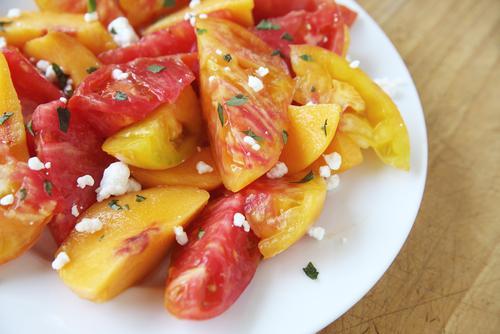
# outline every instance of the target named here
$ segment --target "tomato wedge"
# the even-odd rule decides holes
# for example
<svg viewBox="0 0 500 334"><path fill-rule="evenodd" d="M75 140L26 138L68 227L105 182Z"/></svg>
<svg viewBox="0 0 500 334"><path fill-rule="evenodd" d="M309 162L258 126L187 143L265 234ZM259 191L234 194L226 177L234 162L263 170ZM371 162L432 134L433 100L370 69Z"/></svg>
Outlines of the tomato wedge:
<svg viewBox="0 0 500 334"><path fill-rule="evenodd" d="M194 81L195 77L188 67L177 57L165 58L141 58L125 64L105 66L88 76L75 92L69 103L69 107L72 113L79 114L106 137L129 125L141 120L162 104L174 102L183 90ZM129 76L125 78L113 78L113 70L119 70Z"/></svg>
<svg viewBox="0 0 500 334"><path fill-rule="evenodd" d="M264 174L276 164L284 144L282 136L287 127L287 109L290 103L294 88L293 82L288 73L287 67L280 57L272 56L272 49L254 35L240 26L228 21L209 18L205 20L198 20L196 28L204 33L198 34L198 43L201 73L200 78L203 111L208 124L213 152L226 188L234 192L240 190ZM263 86L260 90L254 84ZM254 82L251 88L249 80Z"/></svg>
<svg viewBox="0 0 500 334"><path fill-rule="evenodd" d="M99 185L104 169L114 160L100 149L104 139L94 128L83 120L79 114L69 112L63 102L55 101L48 104L40 105L36 110L33 116L33 129L35 133L36 150L39 158L45 163L50 162L52 166L47 170L48 176L55 188L59 190L63 197L58 209L58 213L51 222L49 226L56 241L60 243L66 238L73 228L77 219L72 213L72 209L75 205L78 212L82 212L96 202L96 195L95 190ZM85 175L91 175L94 180L94 186L88 186L83 189L77 188L77 178ZM69 122L65 121L65 115L69 117Z"/></svg>
<svg viewBox="0 0 500 334"><path fill-rule="evenodd" d="M234 226L233 220L236 213L243 214L244 197L238 193L229 197L222 198L209 204L190 228L188 234L189 242L184 246L177 246L173 251L165 293L165 306L174 315L179 318L200 320L214 317L222 313L230 307L247 287L255 273L261 257L257 247L258 239L252 231L245 232L243 228Z"/></svg>

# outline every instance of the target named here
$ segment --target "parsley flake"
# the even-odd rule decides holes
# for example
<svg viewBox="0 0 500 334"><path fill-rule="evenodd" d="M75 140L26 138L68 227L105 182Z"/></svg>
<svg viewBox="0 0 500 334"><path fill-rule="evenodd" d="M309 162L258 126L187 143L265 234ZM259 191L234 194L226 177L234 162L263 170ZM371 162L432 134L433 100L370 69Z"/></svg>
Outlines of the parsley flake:
<svg viewBox="0 0 500 334"><path fill-rule="evenodd" d="M87 0L87 12L90 13L95 12L96 10L96 0Z"/></svg>
<svg viewBox="0 0 500 334"><path fill-rule="evenodd" d="M313 60L312 56L307 54L304 54L300 56L301 59L305 61L308 61L309 62Z"/></svg>
<svg viewBox="0 0 500 334"><path fill-rule="evenodd" d="M4 112L2 116L0 116L0 125L3 125L8 119L14 115L14 113L12 112Z"/></svg>
<svg viewBox="0 0 500 334"><path fill-rule="evenodd" d="M105 234L104 234L100 236L98 240L99 242L103 240L105 236Z"/></svg>
<svg viewBox="0 0 500 334"><path fill-rule="evenodd" d="M291 35L287 32L285 32L281 37L281 39L286 40L290 42L294 41L293 40L293 36Z"/></svg>
<svg viewBox="0 0 500 334"><path fill-rule="evenodd" d="M257 135L251 130L247 130L245 131L241 131L246 135L252 137L254 140L260 142L258 141L263 141L263 138Z"/></svg>
<svg viewBox="0 0 500 334"><path fill-rule="evenodd" d="M240 106L245 105L249 98L241 94L238 94L226 102L227 105L230 106Z"/></svg>
<svg viewBox="0 0 500 334"><path fill-rule="evenodd" d="M118 211L123 209L121 205L118 204L118 200L115 199L108 202L108 207L109 207L113 210L114 210Z"/></svg>
<svg viewBox="0 0 500 334"><path fill-rule="evenodd" d="M197 35L203 35L203 34L208 32L208 30L207 29L197 28L196 27L196 31Z"/></svg>
<svg viewBox="0 0 500 334"><path fill-rule="evenodd" d="M223 57L225 61L229 63L230 61L231 63L232 57L230 54L225 54L227 55L223 55L225 56Z"/></svg>
<svg viewBox="0 0 500 334"><path fill-rule="evenodd" d="M116 91L116 92L113 97L114 100L121 101L126 101L128 98L127 94L123 92L119 91Z"/></svg>
<svg viewBox="0 0 500 334"><path fill-rule="evenodd" d="M259 30L280 30L281 28L281 26L276 24L274 24L269 20L264 19L255 27Z"/></svg>
<svg viewBox="0 0 500 334"><path fill-rule="evenodd" d="M28 131L28 133L32 135L32 136L36 136L35 135L32 125L32 120L30 120L26 125L26 127Z"/></svg>
<svg viewBox="0 0 500 334"><path fill-rule="evenodd" d="M141 195L136 195L136 202L142 202L146 200L146 197L145 197Z"/></svg>
<svg viewBox="0 0 500 334"><path fill-rule="evenodd" d="M159 73L165 70L166 68L167 67L160 65L154 64L147 67L148 72L149 71L156 74L157 73Z"/></svg>
<svg viewBox="0 0 500 334"><path fill-rule="evenodd" d="M59 122L59 127L62 132L67 133L69 126L71 115L68 109L67 108L59 107L58 106L57 111Z"/></svg>
<svg viewBox="0 0 500 334"><path fill-rule="evenodd" d="M295 183L300 184L309 182L314 179L314 175L313 171L311 171L299 181L293 182L291 183Z"/></svg>
<svg viewBox="0 0 500 334"><path fill-rule="evenodd" d="M130 208L128 204L126 204L122 207L126 210L130 210Z"/></svg>
<svg viewBox="0 0 500 334"><path fill-rule="evenodd" d="M87 67L86 71L89 75L90 74L98 70L98 67L93 66L88 68Z"/></svg>
<svg viewBox="0 0 500 334"><path fill-rule="evenodd" d="M25 199L27 196L27 190L25 188L21 188L19 191L19 197L21 201Z"/></svg>
<svg viewBox="0 0 500 334"><path fill-rule="evenodd" d="M65 89L69 78L69 76L63 72L63 71L59 65L55 63L51 63L53 64L51 65L56 75L58 87L61 89Z"/></svg>
<svg viewBox="0 0 500 334"><path fill-rule="evenodd" d="M198 233L198 239L200 239L204 236L205 232L205 231L204 229L200 227Z"/></svg>
<svg viewBox="0 0 500 334"><path fill-rule="evenodd" d="M285 55L278 49L277 49L273 51L271 55L272 56L280 56L281 58L285 58Z"/></svg>
<svg viewBox="0 0 500 334"><path fill-rule="evenodd" d="M110 31L112 33L110 34L116 35L117 33L117 32L113 26Z"/></svg>
<svg viewBox="0 0 500 334"><path fill-rule="evenodd" d="M307 266L304 268L303 269L304 272L310 279L315 280L318 278L319 273L316 268L312 262L309 262Z"/></svg>
<svg viewBox="0 0 500 334"><path fill-rule="evenodd" d="M328 119L326 119L323 126L322 125L322 129L324 132L325 136L327 136L327 131Z"/></svg>
<svg viewBox="0 0 500 334"><path fill-rule="evenodd" d="M282 130L282 133L283 143L286 145L288 141L288 132L286 130Z"/></svg>
<svg viewBox="0 0 500 334"><path fill-rule="evenodd" d="M52 183L48 180L44 180L43 184L44 190L50 197L52 194L53 187Z"/></svg>
<svg viewBox="0 0 500 334"><path fill-rule="evenodd" d="M223 107L219 102L217 108L218 116L222 126L224 126L224 111Z"/></svg>
<svg viewBox="0 0 500 334"><path fill-rule="evenodd" d="M164 0L163 3L163 7L168 8L175 7L176 3L176 1L174 0Z"/></svg>

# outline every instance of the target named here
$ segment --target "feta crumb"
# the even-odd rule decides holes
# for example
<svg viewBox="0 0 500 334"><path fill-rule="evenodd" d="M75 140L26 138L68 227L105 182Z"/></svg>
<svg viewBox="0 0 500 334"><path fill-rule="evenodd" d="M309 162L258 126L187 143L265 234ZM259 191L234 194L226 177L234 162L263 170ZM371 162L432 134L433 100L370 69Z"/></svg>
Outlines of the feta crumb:
<svg viewBox="0 0 500 334"><path fill-rule="evenodd" d="M196 168L199 175L203 174L210 173L214 171L213 167L203 161L199 161L196 165Z"/></svg>
<svg viewBox="0 0 500 334"><path fill-rule="evenodd" d="M129 75L128 73L124 72L119 69L113 69L112 74L112 78L117 81L124 80L128 79Z"/></svg>
<svg viewBox="0 0 500 334"><path fill-rule="evenodd" d="M306 29L310 31L311 29L312 31L312 28L311 24L307 23L306 25Z"/></svg>
<svg viewBox="0 0 500 334"><path fill-rule="evenodd" d="M351 62L350 62L349 66L354 69L358 68L360 66L360 62L359 60L355 60Z"/></svg>
<svg viewBox="0 0 500 334"><path fill-rule="evenodd" d="M335 189L338 188L340 181L339 175L335 174L331 176L326 180L327 182L327 190L330 191Z"/></svg>
<svg viewBox="0 0 500 334"><path fill-rule="evenodd" d="M96 232L101 230L103 227L103 223L97 218L83 218L79 223L75 225L75 228L77 232L83 233L87 233L92 234Z"/></svg>
<svg viewBox="0 0 500 334"><path fill-rule="evenodd" d="M323 155L325 161L328 165L330 168L330 169L335 171L340 169L342 162L342 158L340 154L336 152L334 152L330 154Z"/></svg>
<svg viewBox="0 0 500 334"><path fill-rule="evenodd" d="M65 103L69 102L68 101L66 97L62 97L58 100L60 100L60 102Z"/></svg>
<svg viewBox="0 0 500 334"><path fill-rule="evenodd" d="M323 239L325 235L325 229L321 227L311 227L308 231L308 235L313 238L320 241L323 240Z"/></svg>
<svg viewBox="0 0 500 334"><path fill-rule="evenodd" d="M256 151L259 151L261 147L253 137L246 135L243 139L244 143L245 143L251 146L252 149Z"/></svg>
<svg viewBox="0 0 500 334"><path fill-rule="evenodd" d="M253 92L258 92L265 88L262 81L258 78L250 75L248 78L248 85L255 91Z"/></svg>
<svg viewBox="0 0 500 334"><path fill-rule="evenodd" d="M5 38L4 37L0 37L0 48L3 48L7 46L7 42Z"/></svg>
<svg viewBox="0 0 500 334"><path fill-rule="evenodd" d="M189 20L190 24L190 25L194 27L196 24L196 16L193 15Z"/></svg>
<svg viewBox="0 0 500 334"><path fill-rule="evenodd" d="M67 253L63 251L58 254L52 263L52 268L55 270L59 270L63 268L66 264L70 262L70 259Z"/></svg>
<svg viewBox="0 0 500 334"><path fill-rule="evenodd" d="M103 177L100 183L100 187L96 188L97 197L97 201L100 202L112 196L118 196L127 193L129 187L129 183L130 171L128 167L125 163L121 162L112 163L104 170Z"/></svg>
<svg viewBox="0 0 500 334"><path fill-rule="evenodd" d="M44 75L48 81L53 82L54 82L57 80L57 76L52 65L49 64L49 65L46 70L44 74Z"/></svg>
<svg viewBox="0 0 500 334"><path fill-rule="evenodd" d="M140 191L142 190L142 186L139 182L132 178L129 178L127 186L127 193L131 192L135 192Z"/></svg>
<svg viewBox="0 0 500 334"><path fill-rule="evenodd" d="M306 106L311 106L316 104L312 101L310 101L306 103Z"/></svg>
<svg viewBox="0 0 500 334"><path fill-rule="evenodd" d="M281 178L287 174L288 173L288 169L286 164L282 162L278 162L266 175L269 179L277 179Z"/></svg>
<svg viewBox="0 0 500 334"><path fill-rule="evenodd" d="M209 76L208 81L211 82L215 81L216 79L216 77L214 76Z"/></svg>
<svg viewBox="0 0 500 334"><path fill-rule="evenodd" d="M46 170L47 169L50 169L52 165L51 162L46 162L44 166Z"/></svg>
<svg viewBox="0 0 500 334"><path fill-rule="evenodd" d="M215 51L217 55L222 55L223 53L220 49L216 49L216 51Z"/></svg>
<svg viewBox="0 0 500 334"><path fill-rule="evenodd" d="M175 226L174 229L174 231L177 243L183 246L187 244L189 240L188 241L188 237L182 226Z"/></svg>
<svg viewBox="0 0 500 334"><path fill-rule="evenodd" d="M231 72L231 68L229 67L225 67L224 70L226 72Z"/></svg>
<svg viewBox="0 0 500 334"><path fill-rule="evenodd" d="M78 188L84 189L87 186L93 186L95 182L92 176L90 175L83 175L85 176L78 177L77 180L77 184Z"/></svg>
<svg viewBox="0 0 500 334"><path fill-rule="evenodd" d="M20 17L22 13L20 9L18 8L12 8L8 10L7 15L8 18L16 18Z"/></svg>
<svg viewBox="0 0 500 334"><path fill-rule="evenodd" d="M28 165L29 169L36 171L39 171L45 168L45 166L40 160L38 157L31 157L28 161Z"/></svg>
<svg viewBox="0 0 500 334"><path fill-rule="evenodd" d="M119 17L114 20L108 25L108 30L112 35L114 41L121 47L125 47L137 42L140 39L126 17Z"/></svg>
<svg viewBox="0 0 500 334"><path fill-rule="evenodd" d="M400 79L396 79L392 80L388 78L384 77L385 78L376 78L375 77L374 82L382 88L387 94L393 98L395 98L399 95L400 91L400 86L404 84L404 81Z"/></svg>
<svg viewBox="0 0 500 334"><path fill-rule="evenodd" d="M195 8L196 6L200 5L200 0L191 0L189 4L190 9L191 8Z"/></svg>
<svg viewBox="0 0 500 334"><path fill-rule="evenodd" d="M39 60L36 64L37 69L44 73L45 73L51 64L48 61L44 60Z"/></svg>
<svg viewBox="0 0 500 334"><path fill-rule="evenodd" d="M14 203L14 199L15 199L13 194L8 194L0 199L0 205L2 206L6 206L10 205Z"/></svg>
<svg viewBox="0 0 500 334"><path fill-rule="evenodd" d="M78 217L80 214L79 209L78 211L78 206L75 204L74 204L71 209L71 213L74 217Z"/></svg>
<svg viewBox="0 0 500 334"><path fill-rule="evenodd" d="M269 69L265 67L261 67L263 66L259 67L256 71L256 74L261 77L265 77L268 73L269 75Z"/></svg>
<svg viewBox="0 0 500 334"><path fill-rule="evenodd" d="M200 14L198 17L201 19L207 19L208 17L208 15L204 13Z"/></svg>
<svg viewBox="0 0 500 334"><path fill-rule="evenodd" d="M94 22L99 20L98 13L96 12L93 12L89 13L85 13L84 17L84 21L90 23L90 22Z"/></svg>
<svg viewBox="0 0 500 334"><path fill-rule="evenodd" d="M250 230L250 226L244 215L241 213L238 212L234 214L233 219L233 225L236 227L243 227L243 228L245 232L249 232Z"/></svg>
<svg viewBox="0 0 500 334"><path fill-rule="evenodd" d="M319 173L321 177L325 178L329 178L331 175L331 170L329 166L325 165L326 166L321 166L319 169Z"/></svg>

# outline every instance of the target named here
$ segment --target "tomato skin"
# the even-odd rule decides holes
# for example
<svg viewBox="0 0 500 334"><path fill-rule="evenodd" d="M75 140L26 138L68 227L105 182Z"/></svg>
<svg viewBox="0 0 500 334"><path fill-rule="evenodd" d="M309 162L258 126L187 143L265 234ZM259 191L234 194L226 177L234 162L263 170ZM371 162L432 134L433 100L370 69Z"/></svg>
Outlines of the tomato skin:
<svg viewBox="0 0 500 334"><path fill-rule="evenodd" d="M98 57L105 64L120 64L142 57L155 57L181 53L188 53L196 50L196 36L193 28L188 21L183 21L175 25L166 29L160 30L149 35L142 37L138 42L126 47L119 48L101 53Z"/></svg>
<svg viewBox="0 0 500 334"><path fill-rule="evenodd" d="M96 196L95 189L99 186L104 169L115 160L99 149L105 139L99 134L77 114L71 113L69 127L67 133L60 131L57 107L66 107L61 101L56 101L39 106L33 116L33 129L35 133L36 150L39 158L45 163L50 162L52 167L46 171L55 189L58 189L63 197L63 200L59 202L58 213L52 220L49 226L56 241L60 243L69 235L77 220L71 213L72 206L77 204L79 212L82 212L96 202ZM84 189L78 189L76 179L85 175L91 175L95 181L94 186L88 186Z"/></svg>
<svg viewBox="0 0 500 334"><path fill-rule="evenodd" d="M224 197L209 204L190 228L188 233L189 243L184 246L178 246L174 249L166 285L165 298L165 306L174 315L179 318L200 320L214 317L221 314L230 307L247 287L255 273L260 260L260 254L257 247L258 239L253 232L245 232L242 227L233 227L233 218L236 212L243 213L244 197L238 193L230 197ZM203 229L204 233L202 237L198 237L199 229Z"/></svg>
<svg viewBox="0 0 500 334"><path fill-rule="evenodd" d="M1 49L8 63L13 83L23 108L24 117L29 119L31 114L38 105L58 99L63 96L63 93L54 85L45 78L35 67L17 48L11 47Z"/></svg>
<svg viewBox="0 0 500 334"><path fill-rule="evenodd" d="M164 57L162 58L140 58L126 64L105 66L88 76L75 92L69 103L69 107L72 112L81 116L107 138L119 130L144 118L162 104L174 102L178 97L184 88L191 84L195 78L189 68L177 57ZM130 74L127 80L116 80L112 78L112 72L115 68ZM154 73L147 68L152 65L165 67L158 73ZM127 94L122 100L114 98L118 91Z"/></svg>

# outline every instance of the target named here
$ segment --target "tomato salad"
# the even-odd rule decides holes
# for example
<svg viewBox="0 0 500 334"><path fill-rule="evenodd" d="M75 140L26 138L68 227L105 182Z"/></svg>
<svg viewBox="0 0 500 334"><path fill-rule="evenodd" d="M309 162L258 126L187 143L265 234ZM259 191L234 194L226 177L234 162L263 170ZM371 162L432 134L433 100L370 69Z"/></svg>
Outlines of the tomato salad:
<svg viewBox="0 0 500 334"><path fill-rule="evenodd" d="M29 249L47 227L59 246L52 265L64 283L81 297L97 302L108 301L139 281L159 265L164 256L172 254L165 286L165 308L179 319L209 319L226 311L249 285L260 262L280 254L306 235L322 240L326 230L313 225L322 211L328 191L338 187L339 175L363 163L363 150L372 149L384 164L408 171L410 150L407 129L392 98L359 68L359 61L349 60L350 27L356 22L357 13L333 0L164 0L37 0L39 13L11 9L0 23L0 264L14 259ZM298 265L310 279L317 279L321 270L312 263Z"/></svg>

